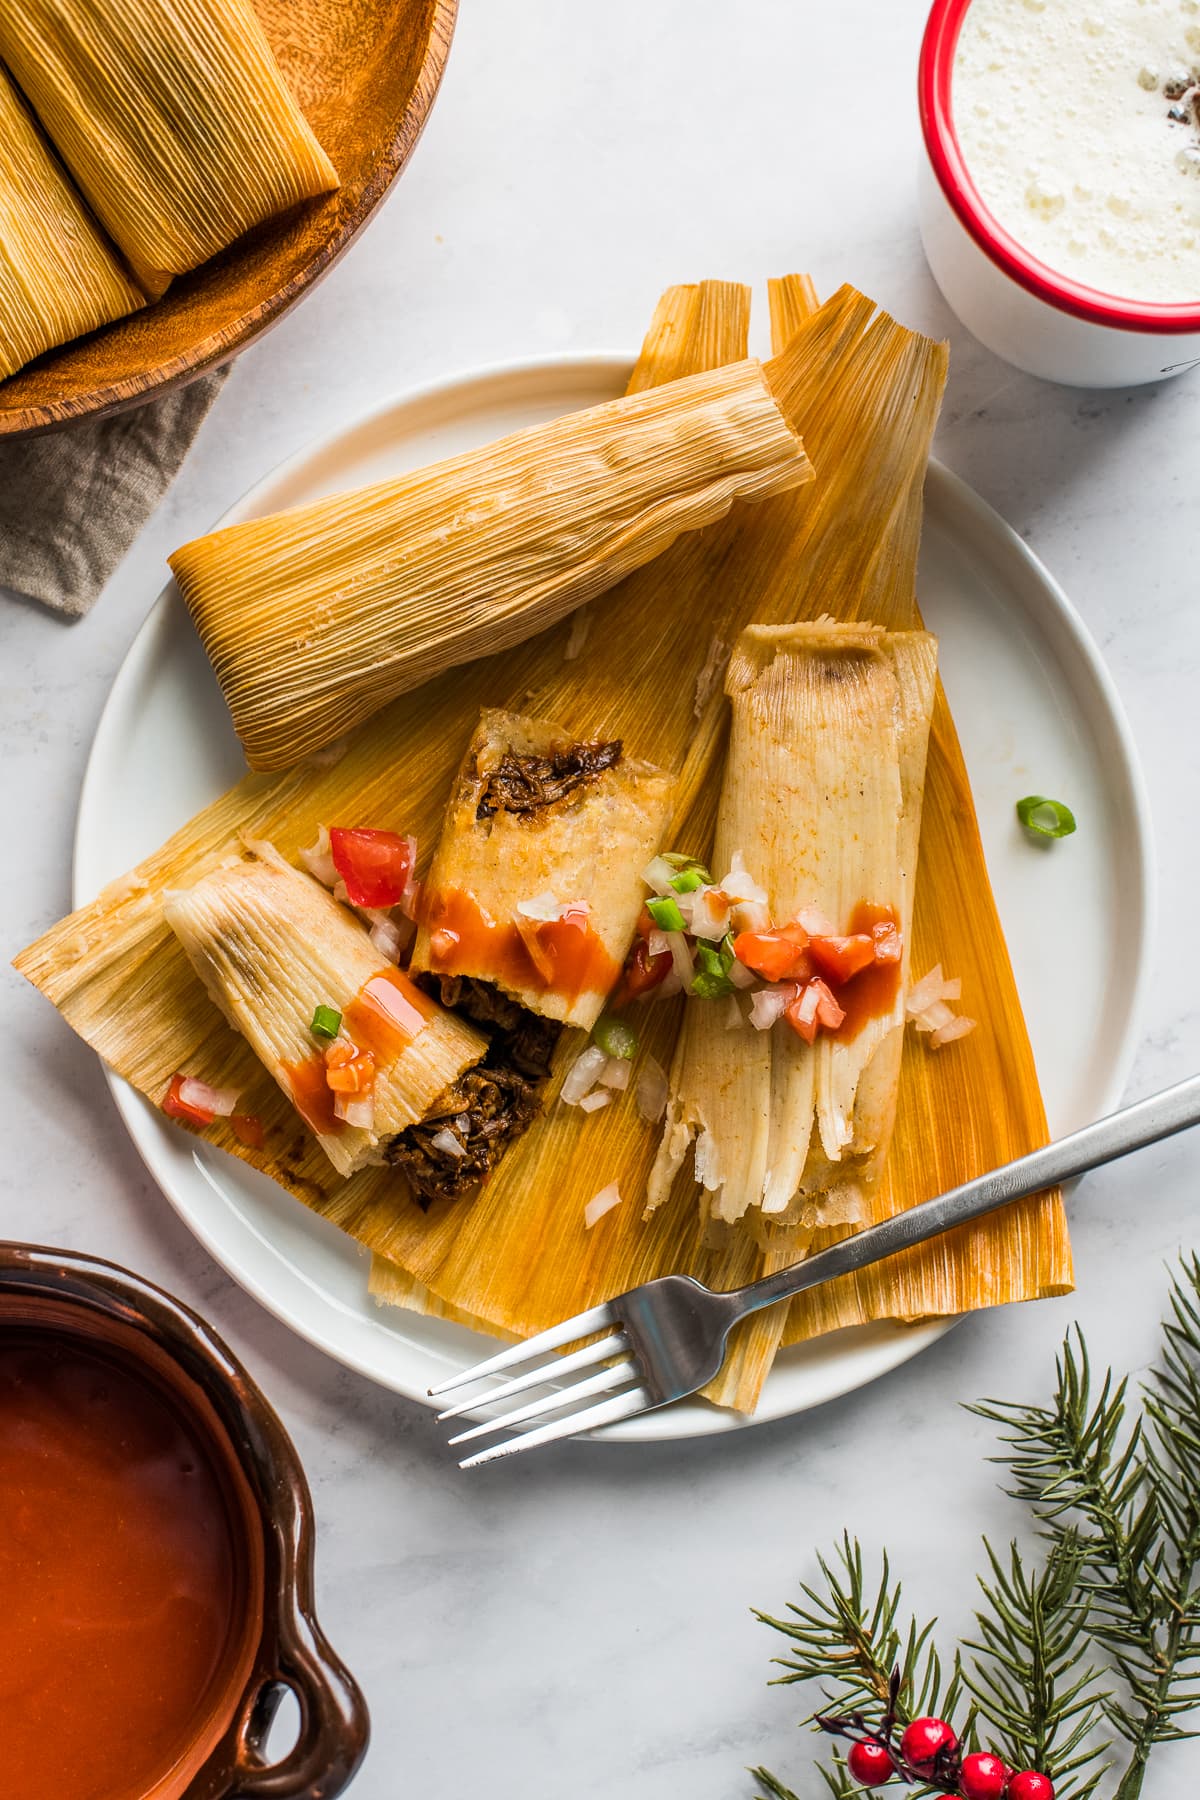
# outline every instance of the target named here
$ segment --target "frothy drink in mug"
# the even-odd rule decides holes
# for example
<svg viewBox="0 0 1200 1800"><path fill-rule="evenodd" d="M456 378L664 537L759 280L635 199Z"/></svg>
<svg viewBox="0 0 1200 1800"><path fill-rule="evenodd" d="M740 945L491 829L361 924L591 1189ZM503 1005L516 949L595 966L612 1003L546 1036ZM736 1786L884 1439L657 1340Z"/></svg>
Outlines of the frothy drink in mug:
<svg viewBox="0 0 1200 1800"><path fill-rule="evenodd" d="M1164 304L1200 302L1200 0L973 0L957 43L953 81L954 119L962 153L983 201L1001 226L1051 269L1113 296Z"/></svg>

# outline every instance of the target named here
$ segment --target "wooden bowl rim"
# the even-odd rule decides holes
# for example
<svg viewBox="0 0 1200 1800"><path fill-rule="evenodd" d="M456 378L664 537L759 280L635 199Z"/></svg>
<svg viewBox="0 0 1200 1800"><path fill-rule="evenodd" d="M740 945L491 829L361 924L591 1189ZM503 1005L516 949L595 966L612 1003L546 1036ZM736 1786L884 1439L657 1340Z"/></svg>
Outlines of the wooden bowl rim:
<svg viewBox="0 0 1200 1800"><path fill-rule="evenodd" d="M16 439L38 435L90 419L106 418L156 399L229 360L274 325L333 267L374 213L411 156L431 112L443 78L458 13L459 0L433 0L425 52L396 130L356 205L300 271L231 325L203 337L186 353L159 365L148 384L144 376L128 376L51 406L27 406L5 411L0 382L0 438Z"/></svg>

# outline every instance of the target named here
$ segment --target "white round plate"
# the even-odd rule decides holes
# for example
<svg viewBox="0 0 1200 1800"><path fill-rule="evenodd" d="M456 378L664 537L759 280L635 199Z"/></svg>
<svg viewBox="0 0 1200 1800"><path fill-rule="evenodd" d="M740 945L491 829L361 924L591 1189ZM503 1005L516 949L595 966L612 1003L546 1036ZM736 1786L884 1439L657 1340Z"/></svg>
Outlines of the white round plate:
<svg viewBox="0 0 1200 1800"><path fill-rule="evenodd" d="M926 619L940 639L942 672L964 745L989 864L1040 1071L1051 1128L1062 1134L1117 1104L1131 1061L1152 916L1150 823L1137 759L1119 702L1094 644L1061 590L1015 534L962 483L936 464L930 471L919 591ZM245 1165L180 1133L134 1091L113 1077L114 1095L139 1152L180 1215L225 1269L283 1321L344 1364L411 1398L487 1353L488 1341L455 1326L376 1306L367 1295L367 1260L353 1242ZM81 798L75 850L75 900L82 905L237 779L245 768L223 701L176 589L170 585L151 612L120 670L97 731ZM222 522L241 520L395 474L622 392L631 363L624 355L547 359L459 376L393 401L289 461L250 492ZM866 1383L915 1355L948 1326L884 1325L837 1334L779 1355L752 1421L691 1401L604 1432L615 1439L661 1439L719 1432L805 1410ZM1063 797L1077 813L1078 835L1049 847L1029 841L1014 819L1014 801L1030 791Z"/></svg>

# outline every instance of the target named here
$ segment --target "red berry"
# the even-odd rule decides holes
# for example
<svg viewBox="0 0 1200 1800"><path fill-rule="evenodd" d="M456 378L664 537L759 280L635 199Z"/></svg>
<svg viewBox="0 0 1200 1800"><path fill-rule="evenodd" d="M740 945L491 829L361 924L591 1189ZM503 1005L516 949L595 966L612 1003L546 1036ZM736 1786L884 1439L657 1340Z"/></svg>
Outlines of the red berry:
<svg viewBox="0 0 1200 1800"><path fill-rule="evenodd" d="M962 1761L959 1784L964 1800L1001 1800L1004 1795L1009 1772L1003 1761L998 1757L989 1753L976 1752L968 1755Z"/></svg>
<svg viewBox="0 0 1200 1800"><path fill-rule="evenodd" d="M853 1743L849 1751L847 1760L849 1771L857 1782L866 1787L875 1787L888 1781L895 1772L895 1766L891 1755L886 1746L876 1739Z"/></svg>
<svg viewBox="0 0 1200 1800"><path fill-rule="evenodd" d="M940 1752L954 1750L957 1740L950 1726L940 1719L926 1717L914 1720L906 1727L900 1744L903 1758L917 1770L925 1770L931 1767ZM1037 1796L1029 1795L1026 1800L1037 1800Z"/></svg>
<svg viewBox="0 0 1200 1800"><path fill-rule="evenodd" d="M1055 1791L1051 1780L1045 1775L1036 1771L1022 1771L1011 1776L1007 1790L1008 1800L1054 1800Z"/></svg>

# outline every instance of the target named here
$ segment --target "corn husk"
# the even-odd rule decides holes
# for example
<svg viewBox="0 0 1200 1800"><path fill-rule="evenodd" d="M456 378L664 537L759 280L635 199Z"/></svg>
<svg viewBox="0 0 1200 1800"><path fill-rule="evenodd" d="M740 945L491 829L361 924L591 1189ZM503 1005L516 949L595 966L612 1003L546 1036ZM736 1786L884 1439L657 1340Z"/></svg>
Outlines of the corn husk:
<svg viewBox="0 0 1200 1800"><path fill-rule="evenodd" d="M725 681L732 703L732 730L715 836L714 865L725 870L739 854L766 894L771 918L782 923L812 908L844 931L862 901L887 905L909 943L926 753L936 680L936 642L925 632L888 633L868 625L819 622L775 629L752 626L738 639ZM666 1122L646 1196L651 1207L664 1204L682 1170L683 1187L699 1182L704 1216L731 1225L746 1216L787 1234L786 1247L798 1256L820 1224L863 1224L883 1166L894 1122L904 1030L904 958L885 977L878 1004L851 1035L820 1033L810 1046L784 1024L760 1031L749 1025L746 1000L733 1001L743 1022L732 1040L710 1001L689 1003L673 1062Z"/></svg>
<svg viewBox="0 0 1200 1800"><path fill-rule="evenodd" d="M811 480L812 471L799 439L777 405L757 363L747 360L543 424L410 475L215 532L180 548L169 559L221 686L252 768L290 767L406 692L448 668L523 641L659 554L680 536L723 517L735 500L759 500Z"/></svg>
<svg viewBox="0 0 1200 1800"><path fill-rule="evenodd" d="M6 72L0 67L0 380L43 352L131 313L145 303L47 146Z"/></svg>
<svg viewBox="0 0 1200 1800"><path fill-rule="evenodd" d="M901 328L849 288L809 315L803 285L793 279L773 288L774 307L796 338L771 376L806 431L822 481L697 533L590 605L591 626L580 654L570 658L570 620L529 643L430 681L351 736L340 761L273 780L251 776L200 814L135 871L23 952L17 963L110 1064L156 1102L175 1068L234 1086L231 1061L258 1066L218 1014L161 920L161 888L186 883L227 855L239 832L270 839L291 861L331 819L415 832L426 864L463 746L488 704L549 716L579 736L620 735L628 752L678 772L670 842L703 855L712 840L727 714L719 670L746 624L792 622L801 611L918 630L914 591L924 469L945 375L945 349ZM764 1272L772 1258L743 1232L732 1245L709 1245L690 1198L662 1207L643 1225L641 1203L658 1136L628 1099L590 1116L553 1103L476 1197L419 1211L388 1172L370 1170L338 1184L312 1141L297 1144L276 1085L264 1074L252 1110L275 1108L261 1152L239 1144L221 1123L203 1134L272 1176L399 1270L390 1293L420 1311L446 1310L498 1333L525 1337L586 1306L674 1268L726 1287ZM938 960L963 980L964 1003L982 1024L969 1039L934 1055L908 1034L891 1156L872 1208L881 1217L1044 1142L1045 1122L1032 1058L986 870L958 739L939 688L929 749L912 957L918 973ZM710 1397L752 1411L781 1336L788 1342L873 1319L914 1319L1067 1290L1072 1270L1060 1199L1050 1194L1018 1205L795 1302L743 1326ZM745 298L705 284L670 291L655 326L676 371L687 358L689 322L706 313L705 357L744 356ZM646 1007L642 1046L668 1067L679 1026L679 1002ZM624 1199L589 1232L582 1219L587 1200L615 1176ZM633 377L639 387L656 379L653 347ZM557 1074L583 1039L566 1032Z"/></svg>
<svg viewBox="0 0 1200 1800"><path fill-rule="evenodd" d="M0 11L0 57L8 64L86 200L149 296L157 297L174 276L196 267L263 220L338 185L336 173L287 89L252 4L245 0L6 0Z"/></svg>
<svg viewBox="0 0 1200 1800"><path fill-rule="evenodd" d="M473 737L455 782L443 830L424 889L422 919L411 961L412 970L488 980L532 1011L590 1031L617 979L644 899L641 871L660 846L668 815L673 783L668 775L646 763L624 757L573 793L526 816L503 810L488 818L478 814L489 774L509 755L549 756L572 746L573 738L551 722L488 709ZM538 948L548 903L558 909L581 908L586 915L586 953L564 980ZM438 932L438 920L456 923L455 905L464 898L489 929L467 936L455 930Z"/></svg>
<svg viewBox="0 0 1200 1800"><path fill-rule="evenodd" d="M482 1058L488 1044L482 1035L411 987L404 976L381 960L361 922L310 876L286 863L269 845L259 844L244 858L215 870L189 888L169 891L164 898L165 917L216 1007L252 1048L265 1069L304 1117L303 1096L295 1091L296 1076L322 1059L310 1028L317 1006L328 1006L342 1016L342 1028L355 1046L377 1052L371 1126L309 1120L320 1146L339 1175L348 1176L372 1160L391 1137L422 1119L457 1077ZM354 1029L355 1010L365 1014L369 1042Z"/></svg>

